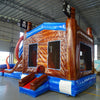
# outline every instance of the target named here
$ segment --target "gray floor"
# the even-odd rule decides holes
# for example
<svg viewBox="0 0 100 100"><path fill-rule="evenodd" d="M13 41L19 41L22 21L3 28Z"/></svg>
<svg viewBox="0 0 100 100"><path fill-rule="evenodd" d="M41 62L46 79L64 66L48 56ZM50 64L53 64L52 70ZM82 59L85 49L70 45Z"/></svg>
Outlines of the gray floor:
<svg viewBox="0 0 100 100"><path fill-rule="evenodd" d="M18 80L10 78L2 77L0 75L0 100L86 100L84 99L89 100L100 100L100 76L97 76L97 80L96 84L91 87L85 91L81 93L75 97L73 97L62 94L50 91L49 91L44 94L43 94L36 98L33 98L27 95L20 93L19 94L18 84Z"/></svg>

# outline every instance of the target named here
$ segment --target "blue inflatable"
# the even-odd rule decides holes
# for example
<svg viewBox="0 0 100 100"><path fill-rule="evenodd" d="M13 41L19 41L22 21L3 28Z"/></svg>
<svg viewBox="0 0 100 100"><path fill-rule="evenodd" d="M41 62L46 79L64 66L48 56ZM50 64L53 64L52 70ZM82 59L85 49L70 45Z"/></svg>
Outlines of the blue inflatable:
<svg viewBox="0 0 100 100"><path fill-rule="evenodd" d="M15 72L11 73L4 73L4 76L7 77L18 79L21 79L22 72L13 71ZM6 70L8 70L7 68ZM9 70L10 70L10 69L9 68Z"/></svg>
<svg viewBox="0 0 100 100"><path fill-rule="evenodd" d="M1 64L0 67L0 76L4 76L4 74L3 69L7 69L7 65L5 64ZM16 64L9 64L10 68L13 68L15 65Z"/></svg>
<svg viewBox="0 0 100 100"><path fill-rule="evenodd" d="M37 97L37 96L42 94L49 90L49 86L48 81L46 82L37 89L34 91L33 90L21 87L19 87L19 92L22 93L29 95L33 97Z"/></svg>
<svg viewBox="0 0 100 100"><path fill-rule="evenodd" d="M18 79L21 79L21 77L23 73L21 72L15 71L12 73L4 73L4 76L7 77ZM24 73L24 75L29 75L26 73ZM8 70L12 70L10 69L5 69Z"/></svg>
<svg viewBox="0 0 100 100"><path fill-rule="evenodd" d="M7 64L1 64L0 67L0 69L7 69ZM13 68L15 65L16 64L9 64L10 68Z"/></svg>
<svg viewBox="0 0 100 100"><path fill-rule="evenodd" d="M44 22L44 23L37 27L28 32L27 31L26 38L28 38L37 33L43 30L57 30L66 31L66 24L65 23L61 23L51 22L52 23L48 22Z"/></svg>
<svg viewBox="0 0 100 100"><path fill-rule="evenodd" d="M19 87L19 92L24 93L33 97L36 97L41 94L49 90L54 91L65 94L73 96L75 96L81 92L92 86L94 83L95 85L96 80L96 76L97 75L94 74L90 75L83 77L78 80L68 80L60 78L49 76L48 77L48 81L43 84L37 89L34 91L33 90L22 87ZM36 77L39 77L39 75L36 75Z"/></svg>

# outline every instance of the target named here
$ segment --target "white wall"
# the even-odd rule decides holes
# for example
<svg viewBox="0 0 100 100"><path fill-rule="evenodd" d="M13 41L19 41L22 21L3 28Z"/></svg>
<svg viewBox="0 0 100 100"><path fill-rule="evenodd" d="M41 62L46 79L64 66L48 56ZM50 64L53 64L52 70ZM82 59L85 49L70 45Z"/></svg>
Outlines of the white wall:
<svg viewBox="0 0 100 100"><path fill-rule="evenodd" d="M98 44L97 53L97 57L99 61L100 59L100 44Z"/></svg>

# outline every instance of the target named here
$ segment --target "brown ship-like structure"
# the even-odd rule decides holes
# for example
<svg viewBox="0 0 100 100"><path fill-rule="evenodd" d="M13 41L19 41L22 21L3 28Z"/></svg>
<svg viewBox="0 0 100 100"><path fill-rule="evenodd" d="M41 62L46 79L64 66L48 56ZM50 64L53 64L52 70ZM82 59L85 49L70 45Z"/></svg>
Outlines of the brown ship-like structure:
<svg viewBox="0 0 100 100"><path fill-rule="evenodd" d="M22 71L22 73L28 73L30 74L23 78L19 81L19 88L20 92L25 93L34 97L35 97L41 94L42 92L38 93L39 89L44 92L48 90L56 91L61 93L68 94L74 96L91 86L95 83L96 79L96 77L94 73L94 42L91 28L87 28L87 32L84 32L78 25L76 20L75 19L75 10L72 6L71 11L71 17L66 19L66 23L44 23L39 26L36 28L31 30L31 26L32 26L30 22L28 24L28 28L24 35L23 46L23 53L19 61L17 61L22 63L16 63L18 67L18 64L22 64L18 68L12 69L18 71ZM37 76L41 73L43 73L39 76ZM42 88L43 90L40 89Z"/></svg>

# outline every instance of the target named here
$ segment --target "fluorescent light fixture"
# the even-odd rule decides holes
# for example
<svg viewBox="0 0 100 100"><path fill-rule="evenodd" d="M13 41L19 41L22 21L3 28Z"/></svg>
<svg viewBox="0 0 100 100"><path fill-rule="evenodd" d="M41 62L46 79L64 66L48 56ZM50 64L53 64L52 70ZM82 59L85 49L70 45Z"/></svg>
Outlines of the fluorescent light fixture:
<svg viewBox="0 0 100 100"><path fill-rule="evenodd" d="M94 60L97 60L97 45L94 45Z"/></svg>

